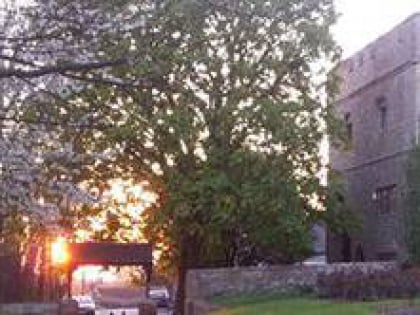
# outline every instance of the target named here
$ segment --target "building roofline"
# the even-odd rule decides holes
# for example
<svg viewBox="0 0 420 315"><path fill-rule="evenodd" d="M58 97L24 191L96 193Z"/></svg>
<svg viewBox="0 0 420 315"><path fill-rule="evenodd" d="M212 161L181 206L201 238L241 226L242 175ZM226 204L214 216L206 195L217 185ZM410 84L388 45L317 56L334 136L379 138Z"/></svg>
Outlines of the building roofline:
<svg viewBox="0 0 420 315"><path fill-rule="evenodd" d="M360 49L355 52L350 56L340 61L342 62L339 63L345 63L369 48L369 47L373 46L377 43L382 40L390 34L405 24L406 24L417 18L420 18L420 11L412 14L400 22L389 30L375 38L375 39L371 41Z"/></svg>

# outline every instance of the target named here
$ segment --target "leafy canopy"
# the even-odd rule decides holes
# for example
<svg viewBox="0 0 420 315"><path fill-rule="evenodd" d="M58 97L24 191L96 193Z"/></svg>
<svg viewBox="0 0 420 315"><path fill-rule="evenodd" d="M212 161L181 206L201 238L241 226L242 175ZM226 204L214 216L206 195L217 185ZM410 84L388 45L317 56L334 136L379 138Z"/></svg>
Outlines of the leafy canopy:
<svg viewBox="0 0 420 315"><path fill-rule="evenodd" d="M334 137L334 118L330 107L321 103L326 91L326 67L337 59L337 48L328 31L336 18L332 0L313 1L281 0L264 1L248 0L222 1L186 0L146 1L140 4L128 0L116 2L120 19L111 19L116 9L99 2L82 3L62 1L55 15L49 8L47 0L37 1L33 25L51 25L52 29L33 27L44 31L35 39L15 31L14 38L3 39L12 49L17 41L25 50L18 55L30 63L26 66L19 60L11 60L11 69L4 69L4 77L20 82L23 78L45 76L69 87L69 94L65 94L53 84L40 98L35 98L17 115L20 120L47 123L48 129L43 132L53 135L57 143L69 143L75 154L94 156L77 164L83 171L67 178L74 183L88 181L91 186L98 186L108 179L118 177L149 181L160 197L157 205L145 213L148 236L163 246L168 262L180 262L184 256L193 264L251 264L263 257L271 261L291 262L303 257L309 252L309 227L318 218L325 191L317 177L323 167L319 152L319 144L327 133ZM39 47L66 48L61 55L55 50L52 59L45 59L32 49L31 40ZM71 19L65 19L65 13L82 21L80 26ZM86 45L90 37L95 39L92 45ZM59 35L65 29L67 36Z"/></svg>
<svg viewBox="0 0 420 315"><path fill-rule="evenodd" d="M160 196L158 207L145 213L150 238L161 243L170 262L179 262L182 257L191 257L188 264L219 264L249 263L254 258L266 257L274 261L293 261L307 255L310 226L318 215L319 205L316 201L322 190L318 175L322 168L319 146L334 118L329 106L322 105L322 96L325 91L325 66L336 60L337 50L328 29L336 21L332 1L298 1L294 0L252 1L179 1L153 2L137 7L143 20L130 33L129 38L140 58L130 66L115 70L115 75L144 79L151 84L137 88L124 89L119 86L104 86L83 90L72 103L76 109L58 118L74 121L89 116L94 123L89 130L83 130L79 151L108 152L112 162L97 163L91 170L99 181L110 174L150 181ZM111 59L125 51L105 46L100 49Z"/></svg>
<svg viewBox="0 0 420 315"><path fill-rule="evenodd" d="M319 173L323 170L319 145L327 134L334 140L336 123L331 107L322 101L327 93L326 74L328 67L336 61L338 50L329 32L336 18L332 0L172 0L148 1L120 0L110 6L102 1L59 1L49 10L50 0L38 0L33 21L35 40L22 31L13 39L4 37L3 42L12 49L26 48L4 69L0 69L0 76L36 94L26 102L12 102L7 111L16 121L45 125L42 134L54 137L53 143L68 144L75 156L89 156L66 165L79 172L63 177L68 181L98 187L112 177L147 182L159 197L156 204L144 213L145 234L163 250L162 263L179 268L181 286L185 269L199 266L251 264L264 260L271 262L294 262L309 254L310 226L321 217L319 210L328 203L327 192L320 182ZM48 59L38 53L47 48L57 48ZM39 86L39 78L44 81L49 84Z"/></svg>

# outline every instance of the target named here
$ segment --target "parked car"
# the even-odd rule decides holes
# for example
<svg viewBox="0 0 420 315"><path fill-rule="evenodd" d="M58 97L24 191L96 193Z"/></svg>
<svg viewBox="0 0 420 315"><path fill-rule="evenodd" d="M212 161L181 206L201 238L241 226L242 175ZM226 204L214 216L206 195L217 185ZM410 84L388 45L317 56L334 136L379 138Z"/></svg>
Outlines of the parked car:
<svg viewBox="0 0 420 315"><path fill-rule="evenodd" d="M153 301L155 302L157 307L163 307L167 308L171 307L171 301L169 292L167 288L162 286L160 287L151 287L149 290L149 298Z"/></svg>
<svg viewBox="0 0 420 315"><path fill-rule="evenodd" d="M72 299L76 301L78 303L79 313L79 314L88 315L94 315L96 306L94 299L89 295L80 295L76 296L73 296Z"/></svg>

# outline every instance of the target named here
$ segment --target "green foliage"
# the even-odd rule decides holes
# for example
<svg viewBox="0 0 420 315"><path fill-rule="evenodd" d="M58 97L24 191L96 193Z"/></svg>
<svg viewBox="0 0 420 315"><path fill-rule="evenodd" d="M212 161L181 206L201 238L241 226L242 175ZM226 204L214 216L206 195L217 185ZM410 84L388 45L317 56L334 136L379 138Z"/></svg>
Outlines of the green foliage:
<svg viewBox="0 0 420 315"><path fill-rule="evenodd" d="M326 206L325 188L320 184L319 175L323 168L320 155L320 144L327 134L335 141L338 124L330 105L325 105L321 98L334 87L327 82L327 67L337 61L338 50L330 34L330 28L336 18L332 0L309 1L293 0L235 0L231 1L185 0L146 1L143 6L137 3L134 17L140 22L131 24L123 38L116 38L114 33L95 42L101 46L97 54L112 59L118 56L130 56L130 65L108 69L107 77L128 79L134 84L93 84L92 80L78 92L76 97L66 99L67 110L52 106L47 115L58 125L57 132L62 142L71 142L77 152L95 152L107 157L85 167L76 180L89 180L90 185L100 187L109 178L132 178L139 181L146 180L159 196L157 204L145 212L146 236L162 250L162 263L179 268L180 275L188 268L218 265L250 265L263 260L273 263L290 263L304 258L310 251L310 226L320 218L319 209ZM64 128L60 122L87 122L90 128ZM28 110L29 119L34 115Z"/></svg>
<svg viewBox="0 0 420 315"><path fill-rule="evenodd" d="M116 16L117 27L108 29L94 23L86 34L95 40L82 41L92 43L86 56L102 60L115 60L126 56L125 64L76 76L70 73L78 88L60 101L49 98L46 106L42 100L25 108L24 118L31 122L38 116L50 123L48 130L59 143L70 143L75 154L89 154L98 158L84 160L75 166L79 171L70 180L101 189L110 178L129 178L138 182L147 181L150 189L159 195L158 202L144 213L145 234L162 252L160 267L179 271L181 288L186 269L204 266L249 265L264 261L271 263L290 263L305 258L310 252L310 229L313 223L321 219L341 229L347 217L345 207L337 206L332 188L328 192L320 183L319 174L323 169L320 154L320 144L328 134L331 141L337 140L340 127L330 104L324 104L323 97L334 91L335 85L327 81L327 68L336 62L340 53L329 31L336 18L333 0L306 1L296 0L231 0L177 0L145 1L123 0L118 2L121 7L108 6L102 1L89 3L89 12L104 13L104 17ZM107 220L106 232L94 237L111 239L120 228L130 228L112 217ZM71 213L66 213L63 223L72 227ZM318 211L327 207L333 209L322 214ZM89 214L82 209L76 216Z"/></svg>
<svg viewBox="0 0 420 315"><path fill-rule="evenodd" d="M332 1L273 0L268 2L236 0L227 2L213 1L169 0L138 5L134 17L142 21L125 33L126 40L99 39L100 54L111 58L124 55L131 56L130 65L108 69L115 78L129 78L139 85L86 85L74 98L68 97L65 112L58 106L50 106L50 117L55 123L87 121L90 127L58 128L57 132L62 142L72 142L76 152L95 152L107 157L85 167L76 180L88 180L91 186L101 187L107 179L120 177L149 182L150 188L160 195L157 204L144 213L147 237L163 250L162 261L169 266L193 267L215 265L254 264L262 259L273 263L298 261L310 253L310 226L321 217L318 210L326 205L325 190L318 177L322 167L319 145L328 133L333 141L339 126L330 105L323 104L321 95L335 87L326 80L327 75L325 66L316 75L312 65L329 65L337 60L338 50L328 31L336 18ZM331 211L328 220L332 221L336 213Z"/></svg>
<svg viewBox="0 0 420 315"><path fill-rule="evenodd" d="M413 149L409 156L406 169L407 191L407 212L406 219L407 241L409 256L410 261L417 264L420 263L420 147L417 147Z"/></svg>
<svg viewBox="0 0 420 315"><path fill-rule="evenodd" d="M0 235L0 239L2 244L2 249L5 255L15 256L19 257L21 249L20 248L22 243L26 241L25 229L27 225L24 222L21 217L14 213L6 216L2 216Z"/></svg>
<svg viewBox="0 0 420 315"><path fill-rule="evenodd" d="M149 224L149 235L163 234L179 242L186 238L199 240L194 249L194 262L196 266L247 264L255 264L259 261L274 262L292 262L307 256L310 251L310 228L311 220L307 217L297 190L297 183L293 177L285 178L285 162L275 157L268 157L261 154L244 150L227 156L226 163L222 168L208 161L194 173L189 173L188 177L176 174L171 176L165 186L171 195L163 209L157 212L153 209L146 211L146 220ZM161 222L169 217L173 223L164 225ZM179 252L175 251L169 257L173 262Z"/></svg>
<svg viewBox="0 0 420 315"><path fill-rule="evenodd" d="M348 203L346 187L342 175L338 172L330 169L328 176L328 186L321 195L324 199L323 202L327 211L318 213L319 219L327 224L329 230L334 233L341 235L346 233L350 235L358 232L362 226L362 217L355 212Z"/></svg>
<svg viewBox="0 0 420 315"><path fill-rule="evenodd" d="M311 200L322 191L317 175L320 170L319 145L326 132L325 123L334 121L329 107L322 106L317 91L325 86L314 84L310 64L322 58L334 61L336 50L328 32L329 26L334 20L334 12L329 0L315 4L274 1L264 3L257 1L236 1L228 5L204 1L179 1L175 2L163 2L166 15L164 19L151 19L151 25L159 25L161 39L166 36L165 40L142 45L142 50L153 62L134 66L130 73L152 74L160 79L152 88L130 93L129 97L116 91L110 100L120 98L128 117L121 120L117 127L108 129L103 139L117 143L123 148L118 162L132 173L142 171L152 177L163 194L160 210L152 209L146 213L149 237L158 240L165 239L166 257L172 262L186 255L191 266L214 264L256 263L251 260L266 259L272 262L293 262L309 253L309 229L315 218L317 209Z"/></svg>
<svg viewBox="0 0 420 315"><path fill-rule="evenodd" d="M29 254L35 243L42 243L46 240L43 237L46 233L42 226L36 220L30 220L29 216L23 214L18 211L9 211L7 214L0 216L0 264L2 272L0 276L0 301L14 302L18 301L34 299L39 291L35 280L34 267L40 258Z"/></svg>
<svg viewBox="0 0 420 315"><path fill-rule="evenodd" d="M81 152L106 152L108 159L96 161L80 174L79 180L90 179L92 186L99 185L108 178L124 177L147 181L160 197L157 205L145 212L147 237L163 250L162 260L169 266L193 267L215 265L254 264L262 259L273 263L298 261L310 253L310 226L320 218L319 211L326 199L320 198L322 205L313 201L325 193L318 176L322 168L319 145L328 132L331 139L335 139L338 124L331 107L321 102L321 95L334 87L327 84L325 67L315 74L313 65L329 65L337 60L338 50L328 31L336 18L332 1L273 0L268 2L236 0L228 2L210 1L170 0L138 7L136 17L144 21L127 33L126 39L135 46L134 52L125 41L101 42L101 54L110 57L121 55L137 56L128 66L110 70L115 77L133 78L140 86L99 85L81 90L75 99L68 99L71 110L58 112L52 117L69 122L86 121L93 122L88 129L59 130L62 141L75 141L74 147Z"/></svg>

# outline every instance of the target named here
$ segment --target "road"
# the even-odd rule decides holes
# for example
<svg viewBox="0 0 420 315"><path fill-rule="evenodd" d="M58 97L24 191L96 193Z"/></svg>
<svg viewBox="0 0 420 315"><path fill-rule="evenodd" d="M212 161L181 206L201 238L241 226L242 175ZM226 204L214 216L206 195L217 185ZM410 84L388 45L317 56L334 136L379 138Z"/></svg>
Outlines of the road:
<svg viewBox="0 0 420 315"><path fill-rule="evenodd" d="M139 314L138 310L132 307L133 305L137 305L144 300L145 293L143 288L133 287L119 286L115 286L109 285L107 286L102 286L97 288L95 295L95 301L98 308L95 312L96 315L123 315L121 314L130 315L135 315ZM160 315L170 315L173 313L169 310L164 308L159 308L157 314ZM120 308L116 305L121 305L121 308ZM124 309L124 305L126 306Z"/></svg>
<svg viewBox="0 0 420 315"><path fill-rule="evenodd" d="M130 309L126 308L128 309L100 309L95 311L95 314L98 315L108 315L112 314L113 315L122 315L124 311L125 313L125 315L139 315L139 313L137 309ZM172 313L170 310L161 308L159 309L158 310L158 315L171 315Z"/></svg>

